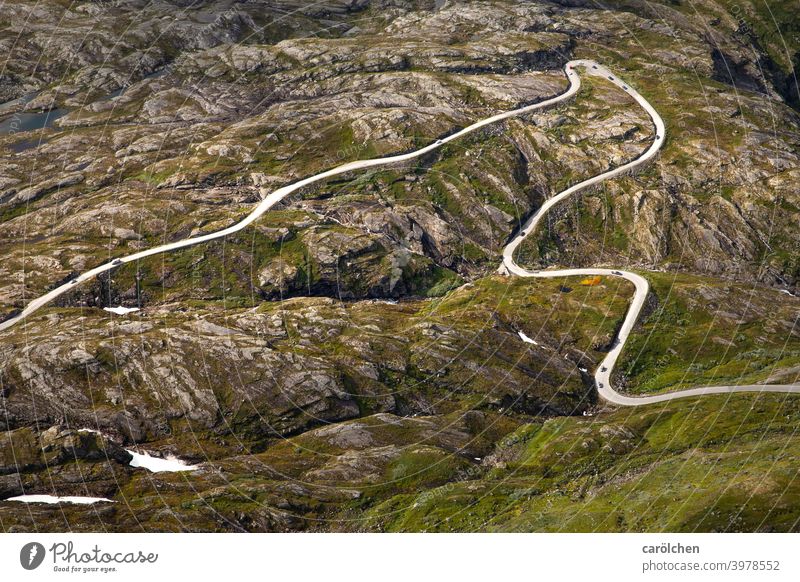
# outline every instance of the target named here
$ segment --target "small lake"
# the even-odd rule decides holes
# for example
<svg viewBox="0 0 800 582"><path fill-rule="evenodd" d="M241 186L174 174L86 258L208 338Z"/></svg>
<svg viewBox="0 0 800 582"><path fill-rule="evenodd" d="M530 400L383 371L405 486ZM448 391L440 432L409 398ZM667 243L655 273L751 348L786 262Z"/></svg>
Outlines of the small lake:
<svg viewBox="0 0 800 582"><path fill-rule="evenodd" d="M17 153L46 144L49 141L40 137L35 137L30 139L26 139L13 143L8 146L11 151Z"/></svg>
<svg viewBox="0 0 800 582"><path fill-rule="evenodd" d="M12 108L30 102L38 93L31 93L15 100L0 104L0 136L12 135L17 133L35 131L40 129L53 127L56 120L67 114L71 110L59 108L44 112L18 112L3 116L5 112ZM48 142L40 136L25 139L11 145L10 149L15 152L20 152ZM159 78L167 74L170 70L170 66L165 66L143 77L140 81ZM101 99L100 101L109 100L124 94L129 85L124 85Z"/></svg>
<svg viewBox="0 0 800 582"><path fill-rule="evenodd" d="M69 112L69 109L54 109L49 111L35 113L25 112L12 114L0 121L0 135L10 135L21 132L34 131L39 129L52 127L55 121Z"/></svg>

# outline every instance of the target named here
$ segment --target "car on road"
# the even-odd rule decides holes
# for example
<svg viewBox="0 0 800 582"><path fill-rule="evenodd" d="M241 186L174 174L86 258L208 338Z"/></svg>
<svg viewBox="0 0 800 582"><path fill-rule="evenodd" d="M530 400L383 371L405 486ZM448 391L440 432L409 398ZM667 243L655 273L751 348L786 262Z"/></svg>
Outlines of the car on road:
<svg viewBox="0 0 800 582"><path fill-rule="evenodd" d="M607 371L607 367L603 366L601 368L601 372L605 372Z"/></svg>
<svg viewBox="0 0 800 582"><path fill-rule="evenodd" d="M622 274L621 272L616 270L612 270L612 274L615 275L622 276Z"/></svg>
<svg viewBox="0 0 800 582"><path fill-rule="evenodd" d="M122 264L122 260L120 259L114 259L116 260L112 261L112 265L120 265Z"/></svg>
<svg viewBox="0 0 800 582"><path fill-rule="evenodd" d="M78 283L79 282L77 278L75 278L70 281L71 286L72 285L74 285Z"/></svg>
<svg viewBox="0 0 800 582"><path fill-rule="evenodd" d="M603 383L599 383L599 385L598 385L601 390L604 386L604 384Z"/></svg>
<svg viewBox="0 0 800 582"><path fill-rule="evenodd" d="M614 81L614 77L612 76L608 76L608 78L610 81Z"/></svg>

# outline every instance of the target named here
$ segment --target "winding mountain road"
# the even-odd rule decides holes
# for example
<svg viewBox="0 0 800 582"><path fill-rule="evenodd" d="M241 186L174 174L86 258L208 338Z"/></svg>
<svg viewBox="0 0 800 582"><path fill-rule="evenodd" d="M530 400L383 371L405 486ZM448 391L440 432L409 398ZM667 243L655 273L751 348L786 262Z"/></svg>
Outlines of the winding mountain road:
<svg viewBox="0 0 800 582"><path fill-rule="evenodd" d="M527 271L515 263L514 254L523 240L535 232L536 228L548 210L571 195L584 191L605 181L633 171L654 159L663 145L666 132L664 121L646 99L606 68L591 60L579 60L568 62L565 70L571 85L569 90L575 93L580 87L580 78L575 69L579 67L585 68L590 75L602 76L630 95L650 116L655 127L655 137L649 148L633 161L574 185L547 200L524 224L503 251L503 262L499 272L530 278L556 278L570 276L614 276L626 279L634 284L635 292L624 321L611 349L601 363L595 375L599 396L612 403L625 406L636 406L656 403L694 396L740 392L761 392L800 393L800 385L726 385L701 387L642 397L626 396L615 391L611 385L611 375L618 358L637 320L649 292L649 284L645 278L635 273L617 269L597 268L563 269L540 271Z"/></svg>
<svg viewBox="0 0 800 582"><path fill-rule="evenodd" d="M405 154L346 163L276 190L265 197L252 212L239 222L225 229L159 246L113 260L83 273L32 301L19 313L0 323L0 331L8 329L26 318L56 298L101 274L119 266L151 256L188 247L224 237L242 230L288 196L308 185L339 175L363 169L405 162L424 155L446 144L494 123L550 107L570 99L580 90L581 82L576 68L585 68L588 74L604 77L629 94L650 116L655 126L656 134L652 145L638 158L628 163L575 185L547 200L528 220L504 249L501 272L522 277L541 278L594 275L623 277L635 285L635 294L613 347L605 357L595 375L599 394L605 400L619 405L636 406L701 395L740 392L765 392L800 393L800 385L760 385L703 387L644 397L630 397L618 393L610 386L610 377L616 362L638 317L649 291L649 284L642 276L631 272L601 268L565 269L541 271L527 271L515 263L514 253L523 240L534 232L538 224L549 209L571 195L583 191L604 181L632 171L655 158L664 141L666 125L655 109L638 93L606 68L591 60L576 60L568 62L564 70L570 84L565 92L555 97L521 108L486 118L418 150Z"/></svg>

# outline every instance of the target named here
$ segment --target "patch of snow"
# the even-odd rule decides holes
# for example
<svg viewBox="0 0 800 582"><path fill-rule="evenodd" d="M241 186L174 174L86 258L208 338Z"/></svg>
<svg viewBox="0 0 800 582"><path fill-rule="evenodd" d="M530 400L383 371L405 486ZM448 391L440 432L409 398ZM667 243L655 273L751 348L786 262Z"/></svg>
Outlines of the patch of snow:
<svg viewBox="0 0 800 582"><path fill-rule="evenodd" d="M107 307L104 308L104 311L110 312L122 316L130 313L139 311L139 308L127 308L122 306L114 307L113 308Z"/></svg>
<svg viewBox="0 0 800 582"><path fill-rule="evenodd" d="M85 428L81 428L76 431L79 432L90 433L98 435L107 440L112 440L111 436L107 434L95 429Z"/></svg>
<svg viewBox="0 0 800 582"><path fill-rule="evenodd" d="M532 339L521 331L517 331L519 336L523 342L538 346L541 345L536 342L536 341Z"/></svg>
<svg viewBox="0 0 800 582"><path fill-rule="evenodd" d="M38 494L33 495L24 495L8 498L7 501L16 501L26 503L40 503L51 504L66 503L86 505L101 502L105 502L114 503L114 501L106 498L93 497L71 496L58 497L50 495Z"/></svg>
<svg viewBox="0 0 800 582"><path fill-rule="evenodd" d="M197 465L189 465L183 461L175 457L160 458L152 456L146 453L138 453L132 450L125 450L133 456L129 466L145 468L152 472L168 472L191 471L198 469Z"/></svg>
<svg viewBox="0 0 800 582"><path fill-rule="evenodd" d="M85 428L78 429L78 432L84 432L96 434L103 436L101 432L95 429L86 428Z"/></svg>
<svg viewBox="0 0 800 582"><path fill-rule="evenodd" d="M587 372L588 371L587 368L582 367L578 367L579 371L583 372Z"/></svg>
<svg viewBox="0 0 800 582"><path fill-rule="evenodd" d="M789 291L785 289L781 289L780 292L788 295L794 297L796 297L796 295L795 295Z"/></svg>
<svg viewBox="0 0 800 582"><path fill-rule="evenodd" d="M145 468L153 472L166 472L193 471L198 469L198 465L190 465L174 456L169 456L165 458L156 457L146 453L140 453L127 449L125 450L133 456L129 466L140 468ZM105 437L102 432L94 429L82 428L77 432L86 432L100 435Z"/></svg>

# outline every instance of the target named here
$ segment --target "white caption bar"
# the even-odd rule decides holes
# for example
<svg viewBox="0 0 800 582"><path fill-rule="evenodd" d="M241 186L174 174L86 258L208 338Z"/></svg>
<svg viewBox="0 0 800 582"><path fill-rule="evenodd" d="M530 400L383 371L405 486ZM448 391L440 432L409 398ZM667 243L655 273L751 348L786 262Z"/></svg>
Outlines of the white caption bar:
<svg viewBox="0 0 800 582"><path fill-rule="evenodd" d="M583 580L620 582L628 580L798 580L797 535L787 534L660 535L655 534L308 534L0 534L0 568L4 580L70 580L96 579L122 581L163 580L253 580L319 580L338 582L413 580Z"/></svg>

